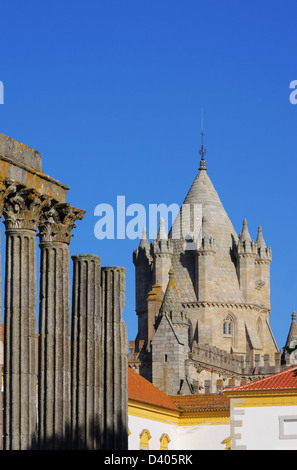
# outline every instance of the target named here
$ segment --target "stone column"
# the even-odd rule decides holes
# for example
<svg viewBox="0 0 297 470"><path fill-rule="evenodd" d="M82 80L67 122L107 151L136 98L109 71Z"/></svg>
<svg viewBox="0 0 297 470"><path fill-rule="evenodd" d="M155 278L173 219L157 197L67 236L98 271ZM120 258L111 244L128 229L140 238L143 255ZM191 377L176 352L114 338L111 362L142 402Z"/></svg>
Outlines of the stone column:
<svg viewBox="0 0 297 470"><path fill-rule="evenodd" d="M19 450L34 449L36 445L37 356L36 301L36 234L42 202L38 194L33 189L26 189L16 183L11 183L4 203L3 212L5 220L6 234L6 261L5 284L5 329L4 352L4 450Z"/></svg>
<svg viewBox="0 0 297 470"><path fill-rule="evenodd" d="M3 323L2 316L2 284L1 261L1 240L0 243L0 328L1 326L0 335L1 333L0 339L0 343L1 351L0 355L1 361L1 380L2 382L2 377L3 369L2 371L3 357L3 351L4 349L2 333L2 321ZM4 202L5 198L6 186L3 181L0 184L0 219L2 218L3 212ZM3 429L3 412L1 411L0 414L0 429ZM1 409L2 411L3 409L3 394L1 390L1 396L0 403ZM1 434L0 439L0 450L4 449L3 448L3 437ZM0 233L0 239L1 237L1 231Z"/></svg>
<svg viewBox="0 0 297 470"><path fill-rule="evenodd" d="M75 225L75 220L83 218L84 211L75 208L65 203L56 203L52 201L42 212L39 230L41 256L40 265L40 274L39 361L38 386L38 425L39 449L70 449L70 429L71 419L70 396L70 289L69 262L69 246L71 238L71 232Z"/></svg>
<svg viewBox="0 0 297 470"><path fill-rule="evenodd" d="M102 301L104 321L103 355L102 359L104 366L104 432L102 450L123 450L127 449L128 441L128 427L127 423L128 407L128 401L127 390L128 386L127 373L127 337L126 326L122 318L122 314L125 302L125 269L118 267L104 267L101 269L102 281Z"/></svg>
<svg viewBox="0 0 297 470"><path fill-rule="evenodd" d="M100 257L91 255L77 255L72 257L73 263L72 325L71 343L72 347L72 377L71 398L72 420L72 449L87 450L100 450L102 444L103 414L103 385L102 334L103 330L101 300L101 280Z"/></svg>

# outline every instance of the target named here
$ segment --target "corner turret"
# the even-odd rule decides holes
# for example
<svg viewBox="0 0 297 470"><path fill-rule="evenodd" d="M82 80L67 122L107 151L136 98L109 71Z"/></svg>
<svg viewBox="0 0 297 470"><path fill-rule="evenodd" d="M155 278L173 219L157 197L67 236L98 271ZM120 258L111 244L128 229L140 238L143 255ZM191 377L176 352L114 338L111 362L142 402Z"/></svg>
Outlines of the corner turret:
<svg viewBox="0 0 297 470"><path fill-rule="evenodd" d="M246 218L243 222L243 227L239 237L236 249L237 265L237 271L240 288L243 294L244 300L249 303L254 303L255 301L254 297L255 291L255 267L256 251L255 244L251 237L249 233Z"/></svg>
<svg viewBox="0 0 297 470"><path fill-rule="evenodd" d="M173 248L171 238L169 240L166 232L163 218L160 218L160 224L159 231L156 239L153 243L152 248L152 253L154 261L154 283L158 282L161 286L163 291L165 292L168 282L168 274L171 267L172 262Z"/></svg>
<svg viewBox="0 0 297 470"><path fill-rule="evenodd" d="M153 383L160 389L169 394L178 394L185 383L187 386L187 394L192 393L191 387L188 382L187 371L187 362L189 349L188 342L188 334L189 322L188 317L182 306L180 297L174 281L174 273L171 268L169 272L169 280L159 313L156 319L156 330L155 335L152 341L152 371Z"/></svg>
<svg viewBox="0 0 297 470"><path fill-rule="evenodd" d="M285 346L283 349L283 352L281 358L281 364L287 366L293 366L292 359L290 358L290 354L287 348L289 348L293 349L297 343L297 331L296 314L294 311L291 316L291 323L290 327ZM296 360L295 354L294 356L294 360Z"/></svg>
<svg viewBox="0 0 297 470"><path fill-rule="evenodd" d="M138 318L138 340L147 340L147 295L153 283L152 278L152 256L151 256L149 243L147 237L146 229L144 227L141 241L137 249L133 251L133 262L135 266L135 291L136 303L135 308Z"/></svg>
<svg viewBox="0 0 297 470"><path fill-rule="evenodd" d="M195 268L196 276L195 274L196 284L196 293L198 301L209 301L213 300L213 296L214 278L213 274L214 264L214 260L213 256L215 253L215 242L214 238L210 235L205 216L202 217L201 239L201 243L200 247L196 251Z"/></svg>
<svg viewBox="0 0 297 470"><path fill-rule="evenodd" d="M268 309L270 309L270 266L272 259L271 248L266 246L266 244L264 240L261 226L259 226L257 238L255 244L256 251L255 272L255 280L256 298L256 302L260 305L264 306Z"/></svg>

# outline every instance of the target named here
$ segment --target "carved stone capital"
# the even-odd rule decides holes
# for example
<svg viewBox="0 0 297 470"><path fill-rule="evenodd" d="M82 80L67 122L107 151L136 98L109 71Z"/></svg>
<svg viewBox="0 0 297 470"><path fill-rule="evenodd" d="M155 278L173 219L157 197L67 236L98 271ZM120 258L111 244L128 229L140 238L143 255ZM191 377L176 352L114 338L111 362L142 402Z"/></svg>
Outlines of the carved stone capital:
<svg viewBox="0 0 297 470"><path fill-rule="evenodd" d="M31 188L26 188L17 182L8 180L1 184L0 189L0 209L3 213L5 219L4 223L7 230L22 229L37 231L41 208L47 201L35 190Z"/></svg>
<svg viewBox="0 0 297 470"><path fill-rule="evenodd" d="M2 217L4 208L4 203L6 198L11 192L15 192L17 183L16 183L13 181L10 180L0 181L0 217Z"/></svg>
<svg viewBox="0 0 297 470"><path fill-rule="evenodd" d="M71 238L73 235L71 233L76 226L75 222L84 218L85 211L71 206L67 203L56 203L56 201L52 201L52 204L44 207L42 211L39 226L39 235L41 243L50 242L57 242L70 244Z"/></svg>

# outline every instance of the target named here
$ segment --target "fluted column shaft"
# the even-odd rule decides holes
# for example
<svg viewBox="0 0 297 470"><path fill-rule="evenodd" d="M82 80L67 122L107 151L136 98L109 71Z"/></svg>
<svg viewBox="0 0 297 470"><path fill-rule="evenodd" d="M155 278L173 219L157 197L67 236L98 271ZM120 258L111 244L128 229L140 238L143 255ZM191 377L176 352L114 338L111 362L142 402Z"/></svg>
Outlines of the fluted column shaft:
<svg viewBox="0 0 297 470"><path fill-rule="evenodd" d="M101 361L102 355L102 334L103 330L101 300L101 280L100 257L91 255L77 255L72 257L73 263L72 325L72 395L71 399L72 409L72 449L100 450L102 445L103 407L103 365Z"/></svg>
<svg viewBox="0 0 297 470"><path fill-rule="evenodd" d="M70 388L71 379L70 364L70 287L69 264L69 245L71 237L71 231L75 225L75 220L82 217L84 212L65 204L54 204L43 211L39 229L41 257L40 270L40 319L38 391L39 416L38 421L39 449L69 449L71 434L70 427L71 423Z"/></svg>
<svg viewBox="0 0 297 470"><path fill-rule="evenodd" d="M6 234L6 261L5 284L5 325L4 360L4 450L19 450L34 449L36 446L37 358L36 300L36 232L41 201L38 195L32 190L26 190L16 184L11 186L11 192L5 201L3 213L5 218Z"/></svg>
<svg viewBox="0 0 297 470"><path fill-rule="evenodd" d="M126 326L122 318L125 301L125 269L118 267L102 267L101 271L102 279L102 301L104 321L103 354L102 360L104 365L104 375L103 379L104 387L104 435L102 448L106 450L123 450L127 449L128 430L127 422L128 408L128 400L127 391L128 387L127 372L127 337Z"/></svg>

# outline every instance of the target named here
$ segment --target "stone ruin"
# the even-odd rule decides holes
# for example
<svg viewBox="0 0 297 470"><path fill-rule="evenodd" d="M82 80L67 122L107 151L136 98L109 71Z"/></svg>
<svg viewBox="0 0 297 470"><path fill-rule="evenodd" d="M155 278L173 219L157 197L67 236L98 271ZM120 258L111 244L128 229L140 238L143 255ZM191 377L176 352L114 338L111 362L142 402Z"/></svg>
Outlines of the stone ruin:
<svg viewBox="0 0 297 470"><path fill-rule="evenodd" d="M55 450L126 450L128 443L127 350L127 339L126 326L122 319L125 297L125 269L120 267L100 267L100 257L87 254L72 256L73 266L72 307L70 301L70 285L69 246L76 221L83 219L85 211L71 206L66 200L68 187L43 173L40 153L0 133L0 215L4 220L6 240L4 300L4 333L3 406L1 447L5 450L29 450L34 449ZM39 288L39 333L37 329L37 314L36 237L39 238L40 271Z"/></svg>

